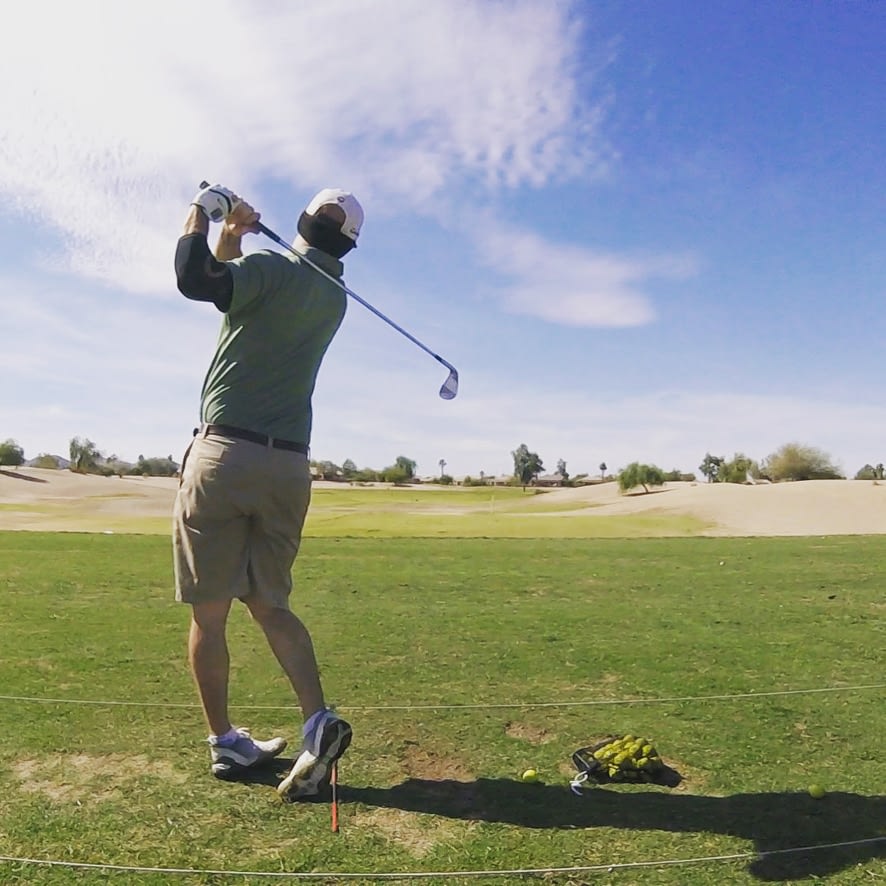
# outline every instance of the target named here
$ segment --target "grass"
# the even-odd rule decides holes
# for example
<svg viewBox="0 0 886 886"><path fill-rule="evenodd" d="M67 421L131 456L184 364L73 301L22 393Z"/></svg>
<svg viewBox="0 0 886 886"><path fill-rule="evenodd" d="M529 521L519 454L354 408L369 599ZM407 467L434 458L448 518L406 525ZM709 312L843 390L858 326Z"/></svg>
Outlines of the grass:
<svg viewBox="0 0 886 886"><path fill-rule="evenodd" d="M356 738L341 768L341 834L332 835L326 803L280 805L272 788L274 773L252 785L216 782L208 774L205 731L185 663L186 609L171 602L171 557L164 537L0 532L0 695L96 702L87 704L0 699L7 726L0 734L0 855L173 868L266 871L417 872L611 865L764 852L884 837L886 828L883 690L801 691L880 684L886 643L882 581L886 537L790 539L588 539L306 538L297 566L294 605L314 633L327 694L354 725ZM834 884L867 883L884 874L885 842L682 866L658 866L562 876L570 883L721 884L818 878ZM298 725L287 684L240 607L230 623L234 717L259 733L295 736ZM648 735L684 778L679 787L613 786L576 798L568 790L573 750L607 733ZM161 874L116 874L0 863L2 883L169 883ZM174 877L174 882L259 884L275 880L198 875ZM516 776L529 765L538 768L544 784L521 784ZM817 802L806 791L814 781L830 792ZM576 517L543 518L538 524L570 524ZM514 881L480 877L465 883Z"/></svg>

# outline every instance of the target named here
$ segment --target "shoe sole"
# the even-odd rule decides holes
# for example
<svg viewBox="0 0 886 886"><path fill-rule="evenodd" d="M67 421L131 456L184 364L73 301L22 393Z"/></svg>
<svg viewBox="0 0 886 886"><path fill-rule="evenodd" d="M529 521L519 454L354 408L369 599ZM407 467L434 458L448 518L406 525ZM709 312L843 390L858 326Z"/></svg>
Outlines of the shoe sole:
<svg viewBox="0 0 886 886"><path fill-rule="evenodd" d="M319 793L320 788L329 780L329 771L333 763L343 755L349 746L352 738L352 728L342 721L336 721L336 734L331 737L325 749L321 749L321 755L316 758L304 751L305 761L300 766L301 758L297 760L290 772L277 788L278 793L284 801L289 802L305 797L314 796Z"/></svg>

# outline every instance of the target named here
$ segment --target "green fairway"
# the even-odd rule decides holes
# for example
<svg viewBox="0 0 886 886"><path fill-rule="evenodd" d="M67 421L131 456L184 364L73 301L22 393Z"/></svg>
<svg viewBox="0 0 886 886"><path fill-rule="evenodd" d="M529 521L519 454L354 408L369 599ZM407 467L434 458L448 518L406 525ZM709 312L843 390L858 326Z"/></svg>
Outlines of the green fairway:
<svg viewBox="0 0 886 886"><path fill-rule="evenodd" d="M818 878L831 883L870 883L885 874L886 798L883 569L886 537L763 539L642 538L343 538L360 532L363 489L353 499L336 492L334 506L316 491L312 527L296 567L293 606L313 632L327 694L354 726L355 740L339 772L341 833L332 835L327 803L279 804L272 768L258 784L228 784L209 776L205 729L185 662L186 608L172 602L171 546L165 537L0 532L0 705L6 726L0 735L0 855L141 867L268 872L365 872L368 884L375 874L605 867L561 875L560 883L719 884ZM295 740L299 725L287 684L256 628L238 606L231 623L232 703L237 724ZM621 784L574 796L569 789L572 751L608 733L647 735L684 779L676 788ZM82 871L0 862L0 883L269 883L270 878ZM439 524L438 504L488 508L488 489L460 499L386 497L394 512L377 520L391 536L405 525ZM538 535L593 518L524 514L545 499L508 489L483 520L534 520ZM431 878L422 882L504 883L518 877ZM537 767L542 784L522 784L519 773ZM829 791L820 801L806 793L812 782ZM668 861L740 856L688 865ZM837 848L788 852L827 843Z"/></svg>

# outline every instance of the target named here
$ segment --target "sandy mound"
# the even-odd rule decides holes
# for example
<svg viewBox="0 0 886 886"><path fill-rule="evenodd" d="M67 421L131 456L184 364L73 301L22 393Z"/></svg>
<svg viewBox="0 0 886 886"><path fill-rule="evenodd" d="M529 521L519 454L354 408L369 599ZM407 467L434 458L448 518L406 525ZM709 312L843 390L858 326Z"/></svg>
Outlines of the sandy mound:
<svg viewBox="0 0 886 886"><path fill-rule="evenodd" d="M732 484L670 483L647 494L635 491L628 495L620 495L615 483L577 489L555 490L548 501L561 500L573 509L562 512L562 516L591 515L598 516L649 513L693 516L714 526L704 534L725 536L881 534L886 532L886 486L866 481L842 480L823 480L750 486ZM587 501L588 509L574 509L579 501Z"/></svg>
<svg viewBox="0 0 886 886"><path fill-rule="evenodd" d="M578 516L606 517L612 515L655 514L692 516L712 527L703 534L723 536L886 534L886 486L867 481L836 480L745 486L729 484L671 483L660 489L621 496L615 482L574 489L555 489L544 493L545 513L514 515L516 519L569 519ZM173 478L108 478L79 475L70 472L23 468L0 470L0 529L77 529L70 515L80 513L94 521L84 528L93 528L96 516L170 519L178 481ZM466 513L463 505L451 507L453 514ZM550 510L550 504L563 503L564 511ZM337 484L316 484L328 488L351 489ZM64 511L64 519L54 516Z"/></svg>
<svg viewBox="0 0 886 886"><path fill-rule="evenodd" d="M90 532L103 527L103 522L122 531L126 528L128 520L143 521L148 517L170 521L175 493L179 482L176 478L108 477L75 474L69 471L29 468L9 469L0 469L0 529L51 531L83 529ZM139 531L138 526L133 525L133 531Z"/></svg>

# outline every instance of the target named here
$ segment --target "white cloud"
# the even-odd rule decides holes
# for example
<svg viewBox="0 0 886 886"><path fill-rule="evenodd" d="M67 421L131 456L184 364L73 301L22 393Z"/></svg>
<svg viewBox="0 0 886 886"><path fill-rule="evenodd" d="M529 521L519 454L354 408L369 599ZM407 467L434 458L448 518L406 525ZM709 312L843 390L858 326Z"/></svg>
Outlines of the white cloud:
<svg viewBox="0 0 886 886"><path fill-rule="evenodd" d="M510 281L494 293L508 311L562 325L586 327L612 327L641 325L654 320L655 312L646 289L650 281L657 279L683 279L695 273L698 262L690 255L632 256L607 253L575 245L554 243L530 232L488 227L477 237L481 260Z"/></svg>
<svg viewBox="0 0 886 886"><path fill-rule="evenodd" d="M576 71L580 26L570 3L540 4L526 0L506 4L435 0L414 4L329 0L322 4L245 4L221 0L212 4L167 0L147 3L60 2L18 5L5 13L0 96L0 192L30 216L64 233L65 254L46 259L81 275L140 292L168 291L173 285L169 251L170 231L179 230L184 204L203 175L225 181L252 195L266 175L304 189L342 178L379 204L398 205L445 190L467 175L493 186L539 185L554 178L588 174L599 161L598 107L588 101Z"/></svg>

